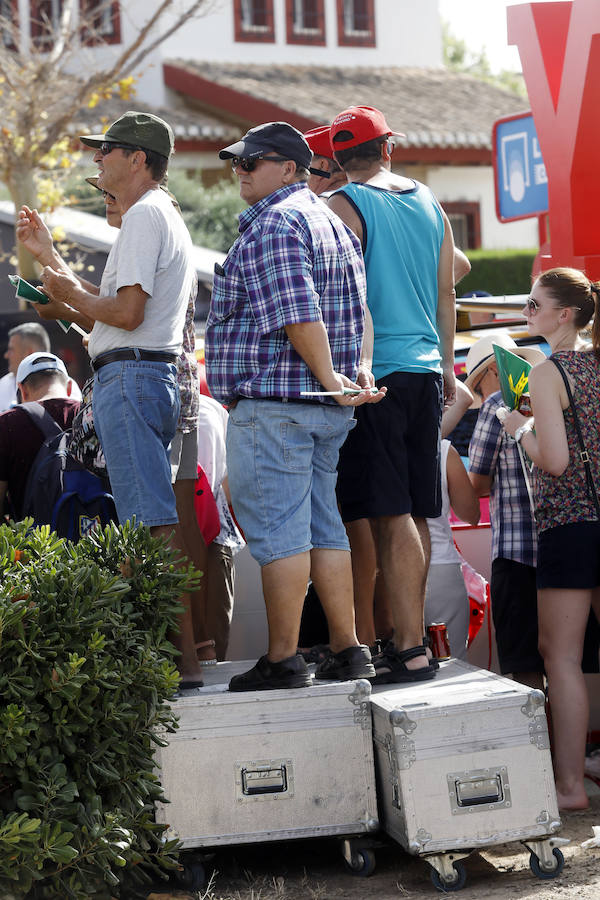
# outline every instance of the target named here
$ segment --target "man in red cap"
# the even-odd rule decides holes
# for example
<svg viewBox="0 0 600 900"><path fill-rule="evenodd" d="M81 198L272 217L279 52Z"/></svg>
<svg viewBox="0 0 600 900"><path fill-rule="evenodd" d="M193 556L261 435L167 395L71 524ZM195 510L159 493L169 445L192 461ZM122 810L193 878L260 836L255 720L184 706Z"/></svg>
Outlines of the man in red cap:
<svg viewBox="0 0 600 900"><path fill-rule="evenodd" d="M357 410L357 425L342 448L339 465L338 494L344 522L368 517L371 522L386 599L391 609L394 626L393 641L375 661L378 682L422 681L434 677L435 669L428 661L423 636L423 606L431 543L425 517L439 517L441 506L439 447L442 405L455 402L454 356L455 302L453 262L454 244L450 222L427 186L391 172L392 132L380 110L369 107L352 107L339 114L331 125L330 138L335 157L349 181L327 202L361 241L367 273L367 303L373 319L374 337L372 369L378 386L388 386L387 403Z"/></svg>
<svg viewBox="0 0 600 900"><path fill-rule="evenodd" d="M311 172L307 184L311 190L325 200L340 187L347 183L346 174L334 159L329 135L330 129L329 124L309 130L303 134L313 153L313 158L311 166Z"/></svg>

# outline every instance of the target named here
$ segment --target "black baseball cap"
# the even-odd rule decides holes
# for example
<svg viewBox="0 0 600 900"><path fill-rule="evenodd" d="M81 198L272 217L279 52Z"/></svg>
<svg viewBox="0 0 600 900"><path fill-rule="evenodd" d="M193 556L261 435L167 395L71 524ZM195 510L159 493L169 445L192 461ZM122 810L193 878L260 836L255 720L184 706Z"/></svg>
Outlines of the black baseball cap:
<svg viewBox="0 0 600 900"><path fill-rule="evenodd" d="M312 152L306 140L301 132L286 122L269 122L251 129L237 142L225 148L219 152L219 159L226 159L237 157L248 159L260 159L266 154L273 152L286 159L294 161L298 165L309 170L312 159Z"/></svg>

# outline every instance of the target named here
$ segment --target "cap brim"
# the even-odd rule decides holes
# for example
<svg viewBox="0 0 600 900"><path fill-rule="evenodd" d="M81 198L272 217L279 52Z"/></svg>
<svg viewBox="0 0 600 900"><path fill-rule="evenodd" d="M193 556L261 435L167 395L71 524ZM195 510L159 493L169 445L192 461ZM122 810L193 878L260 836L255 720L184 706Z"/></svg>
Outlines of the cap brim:
<svg viewBox="0 0 600 900"><path fill-rule="evenodd" d="M95 148L99 147L103 143L107 141L106 136L102 134L98 135L85 135L79 137L80 142L87 146ZM116 143L113 140L112 143Z"/></svg>
<svg viewBox="0 0 600 900"><path fill-rule="evenodd" d="M405 138L406 136L406 134L398 132L393 131L391 132L390 132L389 136L396 136L401 138Z"/></svg>
<svg viewBox="0 0 600 900"><path fill-rule="evenodd" d="M246 158L252 158L269 151L264 146L260 146L250 141L243 139L223 149L219 153L219 158L223 160L235 157Z"/></svg>
<svg viewBox="0 0 600 900"><path fill-rule="evenodd" d="M98 191L103 192L103 189L98 186L98 176L91 176L84 179L86 183L93 187Z"/></svg>

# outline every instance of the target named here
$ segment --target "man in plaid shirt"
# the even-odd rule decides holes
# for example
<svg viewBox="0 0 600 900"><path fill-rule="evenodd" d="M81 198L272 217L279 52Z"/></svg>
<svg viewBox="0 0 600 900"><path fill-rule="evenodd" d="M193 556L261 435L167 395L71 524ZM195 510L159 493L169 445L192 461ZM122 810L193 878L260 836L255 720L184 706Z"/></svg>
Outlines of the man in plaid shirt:
<svg viewBox="0 0 600 900"><path fill-rule="evenodd" d="M496 411L503 403L492 343L501 343L516 354L525 356L532 362L546 358L542 352L533 348L519 347L508 337L483 337L470 349L466 362L467 376L465 383L482 403L469 447L470 477L478 496L489 495L492 544L491 599L500 669L503 674L512 674L515 679L532 687L543 689L543 662L538 650L536 568L537 534L517 445L503 428L496 416Z"/></svg>
<svg viewBox="0 0 600 900"><path fill-rule="evenodd" d="M360 368L366 301L366 282L360 245L346 227L306 186L313 154L301 133L285 122L260 125L218 155L229 160L240 184L240 194L249 206L240 216L240 234L222 267L216 266L210 314L207 321L205 352L208 384L213 395L231 408L226 447L229 482L235 511L252 553L260 566L269 627L269 649L251 670L232 679L230 691L307 687L311 682L306 663L296 651L303 603L309 576L314 583L329 621L331 654L317 668L316 678L340 680L375 676L368 649L356 641L349 546L335 500L336 468L339 449L353 423L353 406L382 399L385 393L344 396L344 388L358 389L374 385L369 366ZM334 391L335 397L305 397L303 392Z"/></svg>

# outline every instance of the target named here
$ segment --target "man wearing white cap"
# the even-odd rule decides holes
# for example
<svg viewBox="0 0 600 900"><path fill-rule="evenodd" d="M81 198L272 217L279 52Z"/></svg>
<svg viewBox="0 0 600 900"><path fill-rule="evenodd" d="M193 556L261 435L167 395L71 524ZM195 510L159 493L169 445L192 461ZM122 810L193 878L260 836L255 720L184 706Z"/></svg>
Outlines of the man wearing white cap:
<svg viewBox="0 0 600 900"><path fill-rule="evenodd" d="M519 347L507 334L499 334L483 337L471 347L466 360L467 377L465 383L475 396L475 405L481 407L469 447L470 477L478 497L489 495L492 547L491 597L500 669L503 674L512 674L517 681L542 689L543 662L538 650L536 570L537 542L536 530L516 442L505 432L496 416L496 410L503 404L493 346L495 344L520 356L533 364L545 360L544 352L533 347Z"/></svg>
<svg viewBox="0 0 600 900"><path fill-rule="evenodd" d="M16 406L0 414L0 504L8 491L12 516L17 520L21 518L22 505L29 472L37 454L45 439L44 435L25 410ZM79 408L79 402L68 396L69 377L63 362L50 352L37 351L24 358L18 366L16 377L17 386L22 402L38 401L59 425L63 430L71 427L73 419Z"/></svg>

